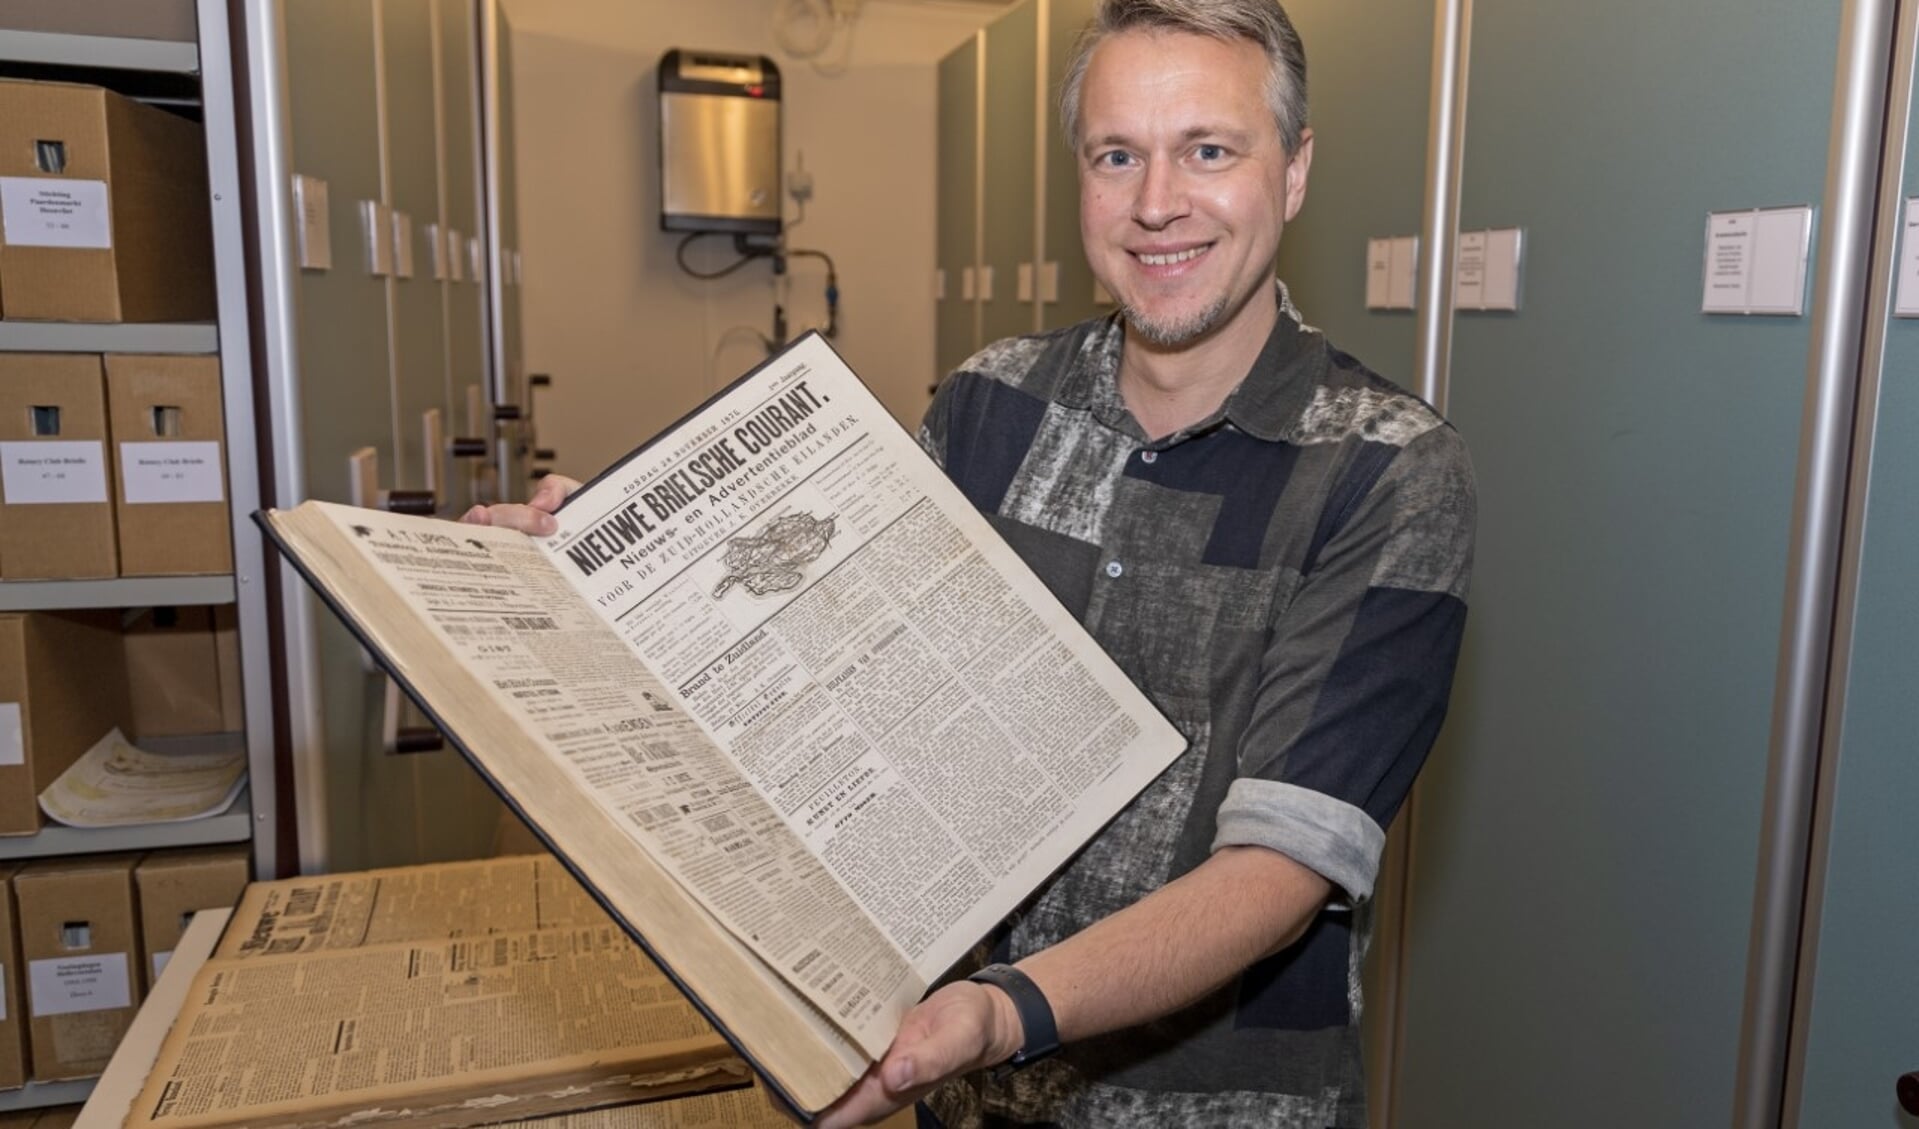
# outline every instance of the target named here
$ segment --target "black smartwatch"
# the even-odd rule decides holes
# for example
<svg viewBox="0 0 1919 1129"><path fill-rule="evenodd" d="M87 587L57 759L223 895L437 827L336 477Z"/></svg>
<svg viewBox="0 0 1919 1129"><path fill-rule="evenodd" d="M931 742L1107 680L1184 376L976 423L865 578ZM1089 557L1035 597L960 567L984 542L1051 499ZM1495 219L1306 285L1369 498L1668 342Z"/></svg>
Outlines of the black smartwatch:
<svg viewBox="0 0 1919 1129"><path fill-rule="evenodd" d="M1011 999L1022 1026L1024 1043L1006 1063L1006 1067L1024 1067L1058 1052L1061 1048L1052 1010L1042 991L1026 974L1007 964L991 964L968 976L969 980L997 987Z"/></svg>

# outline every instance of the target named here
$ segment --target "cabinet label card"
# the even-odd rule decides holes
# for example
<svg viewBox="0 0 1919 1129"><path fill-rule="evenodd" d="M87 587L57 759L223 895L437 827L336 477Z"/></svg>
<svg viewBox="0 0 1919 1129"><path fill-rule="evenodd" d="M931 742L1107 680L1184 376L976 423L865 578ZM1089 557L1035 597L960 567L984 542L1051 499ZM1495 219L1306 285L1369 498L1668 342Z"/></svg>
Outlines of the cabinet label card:
<svg viewBox="0 0 1919 1129"><path fill-rule="evenodd" d="M1895 317L1919 317L1919 196L1905 199L1902 238L1897 276L1895 303Z"/></svg>
<svg viewBox="0 0 1919 1129"><path fill-rule="evenodd" d="M21 708L18 702L0 702L0 767L19 766L24 764L24 744L21 720Z"/></svg>
<svg viewBox="0 0 1919 1129"><path fill-rule="evenodd" d="M122 442L119 446L123 496L127 504L221 502L225 500L220 444L216 441L146 441L142 442Z"/></svg>
<svg viewBox="0 0 1919 1129"><path fill-rule="evenodd" d="M0 177L0 217L6 244L15 247L37 247L105 249L112 247L109 196L106 183L100 180L30 177Z"/></svg>
<svg viewBox="0 0 1919 1129"><path fill-rule="evenodd" d="M1776 315L1797 316L1803 314L1805 282L1810 246L1812 210L1808 205L1709 214L1703 267L1704 287L1701 311L1710 314Z"/></svg>
<svg viewBox="0 0 1919 1129"><path fill-rule="evenodd" d="M391 212L394 271L395 278L410 279L415 274L411 216L398 210Z"/></svg>
<svg viewBox="0 0 1919 1129"><path fill-rule="evenodd" d="M20 440L0 443L0 489L7 505L32 504L104 503L108 501L103 443L97 440Z"/></svg>
<svg viewBox="0 0 1919 1129"><path fill-rule="evenodd" d="M1390 308L1389 297L1389 282L1392 262L1391 241L1385 238L1368 239L1365 296L1366 309L1378 310Z"/></svg>
<svg viewBox="0 0 1919 1129"><path fill-rule="evenodd" d="M122 952L50 958L29 962L30 1015L37 1017L124 1008L132 1005L129 955Z"/></svg>
<svg viewBox="0 0 1919 1129"><path fill-rule="evenodd" d="M292 179L294 206L297 217L299 268L324 271L332 268L328 183L322 179L295 173Z"/></svg>

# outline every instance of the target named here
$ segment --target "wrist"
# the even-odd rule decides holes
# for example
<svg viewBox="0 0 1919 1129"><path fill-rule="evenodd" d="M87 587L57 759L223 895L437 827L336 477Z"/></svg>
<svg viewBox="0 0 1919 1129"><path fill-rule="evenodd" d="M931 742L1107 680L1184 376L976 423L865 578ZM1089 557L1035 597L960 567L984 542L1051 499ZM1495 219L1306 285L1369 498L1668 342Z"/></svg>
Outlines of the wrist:
<svg viewBox="0 0 1919 1129"><path fill-rule="evenodd" d="M1005 989L989 982L977 981L987 999L991 1015L982 1066L995 1066L1010 1060L1025 1045L1025 1032L1016 1005Z"/></svg>
<svg viewBox="0 0 1919 1129"><path fill-rule="evenodd" d="M1008 1067L1022 1067L1049 1056L1061 1049L1050 1003L1041 990L1023 971L1007 965L993 964L974 973L968 978L988 989L992 1011L985 1061L987 1065L1002 1064Z"/></svg>

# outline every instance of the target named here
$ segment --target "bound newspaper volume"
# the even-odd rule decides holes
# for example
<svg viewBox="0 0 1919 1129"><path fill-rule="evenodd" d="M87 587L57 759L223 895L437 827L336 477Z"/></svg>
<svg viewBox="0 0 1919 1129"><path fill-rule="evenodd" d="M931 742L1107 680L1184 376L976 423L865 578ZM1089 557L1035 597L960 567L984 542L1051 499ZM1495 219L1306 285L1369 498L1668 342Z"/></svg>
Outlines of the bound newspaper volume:
<svg viewBox="0 0 1919 1129"><path fill-rule="evenodd" d="M806 1113L831 1104L884 1052L908 1007L1174 758L1185 743L823 341L807 335L570 497L550 538L312 502L258 515L269 536L390 672L784 1100Z"/></svg>

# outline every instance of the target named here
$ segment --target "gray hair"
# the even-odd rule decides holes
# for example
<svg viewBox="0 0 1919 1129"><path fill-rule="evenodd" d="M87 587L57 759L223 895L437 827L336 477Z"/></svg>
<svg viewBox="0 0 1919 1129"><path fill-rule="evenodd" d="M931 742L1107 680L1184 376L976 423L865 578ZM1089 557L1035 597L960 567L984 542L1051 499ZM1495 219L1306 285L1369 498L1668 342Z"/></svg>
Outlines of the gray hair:
<svg viewBox="0 0 1919 1129"><path fill-rule="evenodd" d="M1076 151L1080 144L1080 98L1084 77L1095 48L1109 36L1131 30L1186 32L1229 42L1243 39L1260 47L1268 58L1268 69L1265 94L1287 153L1298 151L1307 119L1306 60L1302 41L1278 0L1101 0L1096 13L1076 42L1060 93L1061 122L1069 145Z"/></svg>

